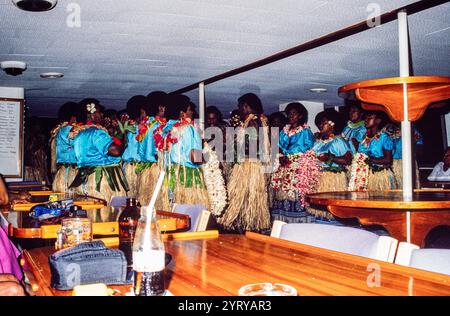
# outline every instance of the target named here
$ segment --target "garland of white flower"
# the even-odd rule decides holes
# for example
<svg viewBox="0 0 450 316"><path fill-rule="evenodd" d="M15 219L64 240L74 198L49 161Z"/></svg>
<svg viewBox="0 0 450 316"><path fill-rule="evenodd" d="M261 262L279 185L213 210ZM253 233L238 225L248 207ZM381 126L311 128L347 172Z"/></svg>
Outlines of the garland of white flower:
<svg viewBox="0 0 450 316"><path fill-rule="evenodd" d="M369 167L366 161L368 156L363 153L356 153L353 159L352 163L350 167L350 178L348 188L349 191L367 191L368 178L369 174Z"/></svg>
<svg viewBox="0 0 450 316"><path fill-rule="evenodd" d="M210 146L205 141L204 152L206 154L208 154L209 158L207 162L203 166L204 175L205 183L207 190L209 198L210 206L210 210L213 214L217 216L221 215L224 209L227 204L227 193L222 173L219 167L219 163L218 158L216 152L212 150Z"/></svg>

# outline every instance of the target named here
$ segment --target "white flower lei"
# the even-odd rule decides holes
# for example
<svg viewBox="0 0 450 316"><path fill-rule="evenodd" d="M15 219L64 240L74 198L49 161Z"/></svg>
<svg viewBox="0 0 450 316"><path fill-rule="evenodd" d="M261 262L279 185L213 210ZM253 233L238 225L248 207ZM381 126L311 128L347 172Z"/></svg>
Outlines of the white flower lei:
<svg viewBox="0 0 450 316"><path fill-rule="evenodd" d="M203 166L204 175L205 183L207 190L209 198L211 211L214 215L219 216L222 212L227 204L227 193L222 173L219 167L219 163L218 158L216 152L212 150L210 146L205 141L204 153L209 155L209 159Z"/></svg>
<svg viewBox="0 0 450 316"><path fill-rule="evenodd" d="M352 163L350 167L350 178L348 188L349 191L367 191L368 178L369 174L369 167L365 160L369 157L363 153L356 153L353 159Z"/></svg>

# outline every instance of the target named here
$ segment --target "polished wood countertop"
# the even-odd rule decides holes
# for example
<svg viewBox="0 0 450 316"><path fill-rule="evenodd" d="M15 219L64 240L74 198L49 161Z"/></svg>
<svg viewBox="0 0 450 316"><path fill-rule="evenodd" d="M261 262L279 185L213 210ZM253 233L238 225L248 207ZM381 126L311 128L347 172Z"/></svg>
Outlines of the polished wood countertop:
<svg viewBox="0 0 450 316"><path fill-rule="evenodd" d="M240 287L249 284L263 282L281 283L296 287L299 296L328 295L450 295L450 276L425 271L318 248L253 233L244 235L223 234L212 238L196 237L190 240L166 240L166 251L172 255L173 259L166 269L166 282L169 291L177 296L210 296L237 295ZM32 282L39 285L39 295L71 295L71 291L57 291L49 288L50 270L48 264L48 256L55 251L51 248L39 248L23 252L33 278ZM109 286L119 291L123 295L130 290L130 286Z"/></svg>

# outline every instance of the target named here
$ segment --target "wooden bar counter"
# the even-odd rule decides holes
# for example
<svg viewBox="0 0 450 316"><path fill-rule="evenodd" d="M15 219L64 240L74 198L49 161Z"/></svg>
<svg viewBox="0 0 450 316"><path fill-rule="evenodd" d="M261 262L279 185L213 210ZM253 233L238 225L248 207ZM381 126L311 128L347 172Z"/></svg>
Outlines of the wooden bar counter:
<svg viewBox="0 0 450 316"><path fill-rule="evenodd" d="M216 296L237 295L239 288L247 284L263 282L283 283L295 287L299 296L328 295L450 295L450 276L415 269L304 245L253 233L244 235L216 235L212 238L194 237L190 240L179 240L170 237L166 242L166 251L172 255L173 259L166 269L166 281L168 290L176 296ZM23 252L28 265L28 273L39 288L38 295L71 295L71 291L58 291L49 288L50 270L48 264L48 257L54 250L50 248L40 248ZM119 291L122 296L130 290L130 286L109 286Z"/></svg>
<svg viewBox="0 0 450 316"><path fill-rule="evenodd" d="M401 190L394 190L374 192L327 192L311 194L307 195L307 199L311 204L321 205L326 206L329 211L335 216L341 218L357 218L362 225L370 225L374 224L383 226L389 233L393 237L401 241L407 241L407 223L408 221L407 212L410 213L411 242L422 247L424 246L427 234L435 227L443 225L450 225L450 190L441 190L425 189L423 190L414 190L412 201L404 201Z"/></svg>

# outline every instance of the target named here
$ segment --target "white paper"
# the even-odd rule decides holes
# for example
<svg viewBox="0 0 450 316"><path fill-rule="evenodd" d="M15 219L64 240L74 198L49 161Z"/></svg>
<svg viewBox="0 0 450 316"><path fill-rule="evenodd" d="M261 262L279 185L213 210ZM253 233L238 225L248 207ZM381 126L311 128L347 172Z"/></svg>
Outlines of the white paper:
<svg viewBox="0 0 450 316"><path fill-rule="evenodd" d="M164 270L165 266L165 251L159 250L152 250L148 251L138 252L133 252L133 270L139 272L156 272Z"/></svg>
<svg viewBox="0 0 450 316"><path fill-rule="evenodd" d="M21 163L20 150L20 122L22 113L21 112L20 102L14 101L0 101L0 173L4 175L19 175L21 170L20 161Z"/></svg>

